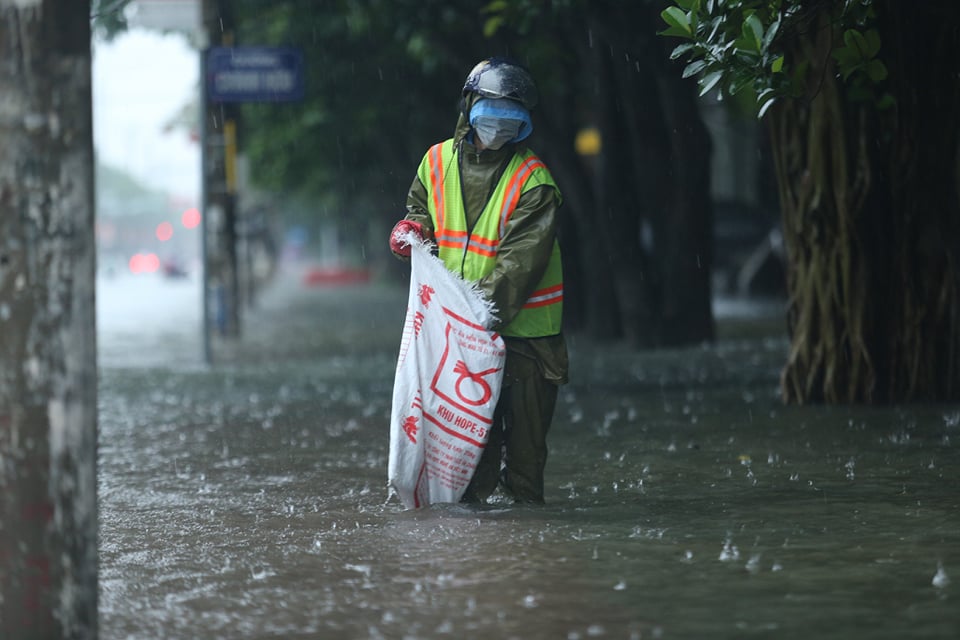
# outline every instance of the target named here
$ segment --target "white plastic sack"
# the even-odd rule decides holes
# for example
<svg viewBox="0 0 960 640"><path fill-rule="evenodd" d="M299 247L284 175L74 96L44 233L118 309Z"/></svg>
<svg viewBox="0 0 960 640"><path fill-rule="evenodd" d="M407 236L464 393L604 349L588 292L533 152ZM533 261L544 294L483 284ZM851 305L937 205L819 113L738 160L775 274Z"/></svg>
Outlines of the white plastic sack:
<svg viewBox="0 0 960 640"><path fill-rule="evenodd" d="M388 482L406 508L420 508L435 503L459 501L472 477L486 442L500 391L506 348L500 336L485 329L492 322L494 310L479 290L448 271L440 260L432 255L426 243L414 243L412 247L410 293L394 384L391 422Z"/></svg>

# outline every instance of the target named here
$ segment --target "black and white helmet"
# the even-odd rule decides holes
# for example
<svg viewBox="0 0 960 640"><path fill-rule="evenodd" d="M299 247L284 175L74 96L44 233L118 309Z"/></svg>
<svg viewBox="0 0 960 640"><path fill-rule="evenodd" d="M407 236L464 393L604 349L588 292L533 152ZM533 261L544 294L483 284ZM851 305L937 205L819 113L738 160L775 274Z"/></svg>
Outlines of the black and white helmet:
<svg viewBox="0 0 960 640"><path fill-rule="evenodd" d="M468 75L463 88L463 96L467 96L470 92L474 92L485 98L505 98L518 101L530 111L537 104L538 98L537 90L533 80L528 71L519 64L506 58L493 57L482 61L475 66Z"/></svg>

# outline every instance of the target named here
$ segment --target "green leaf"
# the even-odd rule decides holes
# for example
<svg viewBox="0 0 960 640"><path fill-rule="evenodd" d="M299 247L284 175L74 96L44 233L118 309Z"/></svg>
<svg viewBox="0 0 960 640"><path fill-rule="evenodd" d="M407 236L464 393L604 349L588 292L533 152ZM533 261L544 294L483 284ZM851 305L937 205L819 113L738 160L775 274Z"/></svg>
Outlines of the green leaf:
<svg viewBox="0 0 960 640"><path fill-rule="evenodd" d="M680 7L686 11L690 11L697 0L675 0L676 4Z"/></svg>
<svg viewBox="0 0 960 640"><path fill-rule="evenodd" d="M776 101L776 97L770 97L763 103L758 113L757 119L762 119L767 112L770 108Z"/></svg>
<svg viewBox="0 0 960 640"><path fill-rule="evenodd" d="M752 44L751 50L760 51L764 31L763 26L756 14L752 14L745 19L742 28L744 38Z"/></svg>
<svg viewBox="0 0 960 640"><path fill-rule="evenodd" d="M865 38L860 32L854 29L849 29L844 34L844 42L847 48L848 48L855 52L859 59L864 60L869 59L867 52L869 48Z"/></svg>
<svg viewBox="0 0 960 640"><path fill-rule="evenodd" d="M682 78L688 78L695 75L701 71L708 66L707 62L703 60L696 60L687 65L684 70L682 74Z"/></svg>
<svg viewBox="0 0 960 640"><path fill-rule="evenodd" d="M784 63L784 56L781 55L774 60L771 65L771 71L774 73L778 73L782 72Z"/></svg>
<svg viewBox="0 0 960 640"><path fill-rule="evenodd" d="M731 43L735 50L744 51L751 51L753 46L753 42L747 35L742 35Z"/></svg>
<svg viewBox="0 0 960 640"><path fill-rule="evenodd" d="M671 52L670 59L674 60L680 57L684 54L690 51L695 48L696 44L694 43L684 43L679 45Z"/></svg>
<svg viewBox="0 0 960 640"><path fill-rule="evenodd" d="M504 23L505 21L504 17L498 15L492 17L485 21L483 31L484 36L488 38L492 37Z"/></svg>
<svg viewBox="0 0 960 640"><path fill-rule="evenodd" d="M836 61L841 69L842 70L851 68L858 64L860 60L855 50L848 47L841 47L834 50L831 55Z"/></svg>
<svg viewBox="0 0 960 640"><path fill-rule="evenodd" d="M758 66L762 66L761 56L758 52L741 49L737 49L735 52L735 57L737 61L745 65L754 69Z"/></svg>
<svg viewBox="0 0 960 640"><path fill-rule="evenodd" d="M878 83L887 78L888 74L887 68L885 66L879 59L873 59L866 65L865 70L867 75L873 83Z"/></svg>
<svg viewBox="0 0 960 640"><path fill-rule="evenodd" d="M689 39L693 36L686 30L680 27L674 26L670 26L670 27L662 31L657 32L657 35L664 36L668 36L681 37Z"/></svg>
<svg viewBox="0 0 960 640"><path fill-rule="evenodd" d="M680 30L684 35L688 36L692 35L689 19L682 9L676 6L671 6L661 12L662 19L670 26Z"/></svg>
<svg viewBox="0 0 960 640"><path fill-rule="evenodd" d="M739 74L729 83L728 92L731 96L738 94L739 92L753 83L753 77L745 74Z"/></svg>
<svg viewBox="0 0 960 640"><path fill-rule="evenodd" d="M710 73L709 73L702 78L699 83L701 87L701 91L699 95L702 97L711 91L717 84L721 80L723 75L723 71L715 71Z"/></svg>
<svg viewBox="0 0 960 640"><path fill-rule="evenodd" d="M706 40L708 42L714 42L717 34L723 25L724 21L723 17L719 16L714 18L712 22L713 27L710 32Z"/></svg>
<svg viewBox="0 0 960 640"><path fill-rule="evenodd" d="M770 47L779 30L781 22L779 16L770 26L763 38L762 48L765 52Z"/></svg>

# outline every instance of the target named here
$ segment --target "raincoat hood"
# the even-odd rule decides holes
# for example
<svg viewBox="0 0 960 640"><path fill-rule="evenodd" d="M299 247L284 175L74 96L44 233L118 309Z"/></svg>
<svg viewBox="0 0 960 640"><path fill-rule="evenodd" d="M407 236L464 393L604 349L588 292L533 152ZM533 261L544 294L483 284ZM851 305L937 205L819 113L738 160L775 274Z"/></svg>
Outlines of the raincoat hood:
<svg viewBox="0 0 960 640"><path fill-rule="evenodd" d="M463 99L454 135L454 139L455 145L458 145L461 141L467 137L471 129L469 121L469 115L473 105L482 97L475 93L469 93Z"/></svg>

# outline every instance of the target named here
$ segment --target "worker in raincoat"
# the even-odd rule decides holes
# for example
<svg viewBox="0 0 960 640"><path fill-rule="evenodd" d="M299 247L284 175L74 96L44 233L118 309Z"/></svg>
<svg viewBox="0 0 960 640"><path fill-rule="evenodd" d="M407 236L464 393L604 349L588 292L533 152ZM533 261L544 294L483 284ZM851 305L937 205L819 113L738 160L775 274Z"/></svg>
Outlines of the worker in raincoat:
<svg viewBox="0 0 960 640"><path fill-rule="evenodd" d="M556 404L558 386L567 382L568 366L567 350L561 330L563 283L559 246L556 238L561 194L545 164L523 143L533 129L530 112L537 102L537 89L528 71L513 60L491 58L478 63L469 74L462 89L461 110L454 137L431 147L423 158L407 197L407 216L395 226L390 238L391 250L399 257L409 257L410 248L402 239L410 229L436 244L438 255L449 270L476 284L497 309L497 321L487 329L501 333L506 345L505 371L501 392L487 446L463 498L465 502L484 502L499 485L517 502L544 502L544 473L547 456L547 437Z"/></svg>

